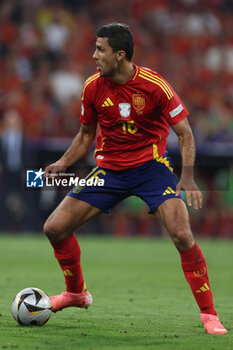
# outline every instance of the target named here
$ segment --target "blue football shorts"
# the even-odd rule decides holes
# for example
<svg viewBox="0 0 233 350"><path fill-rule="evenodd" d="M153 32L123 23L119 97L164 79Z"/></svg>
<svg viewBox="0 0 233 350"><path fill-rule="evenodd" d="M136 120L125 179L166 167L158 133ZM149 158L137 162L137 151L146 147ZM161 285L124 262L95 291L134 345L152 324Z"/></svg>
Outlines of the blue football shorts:
<svg viewBox="0 0 233 350"><path fill-rule="evenodd" d="M86 179L97 178L104 180L104 186L87 186L82 187L78 186L73 188L68 194L68 196L84 201L101 210L109 214L118 203L128 197L134 195L140 197L148 206L150 210L149 214L155 211L161 203L171 198L183 198L182 194L175 196L176 186L178 182L176 175L172 171L169 161L166 157L161 157L160 161L154 160L146 162L138 167L120 171L116 171L99 167L94 168L87 176Z"/></svg>

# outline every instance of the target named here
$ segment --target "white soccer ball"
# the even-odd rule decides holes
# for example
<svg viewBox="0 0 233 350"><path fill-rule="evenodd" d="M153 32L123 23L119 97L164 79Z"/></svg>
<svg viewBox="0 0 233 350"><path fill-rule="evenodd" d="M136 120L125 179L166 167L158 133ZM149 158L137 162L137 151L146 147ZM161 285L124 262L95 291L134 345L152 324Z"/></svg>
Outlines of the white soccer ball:
<svg viewBox="0 0 233 350"><path fill-rule="evenodd" d="M37 288L31 287L32 288L27 288L20 291L15 297L12 303L12 314L14 318L20 325L31 326L41 326L45 324L49 319L52 313L52 308L50 299L48 295L42 290Z"/></svg>

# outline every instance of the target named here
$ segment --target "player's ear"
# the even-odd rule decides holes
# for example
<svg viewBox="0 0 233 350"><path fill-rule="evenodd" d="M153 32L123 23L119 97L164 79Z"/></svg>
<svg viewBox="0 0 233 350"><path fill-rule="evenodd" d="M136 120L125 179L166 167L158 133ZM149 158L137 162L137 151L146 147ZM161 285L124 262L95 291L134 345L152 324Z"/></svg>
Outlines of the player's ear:
<svg viewBox="0 0 233 350"><path fill-rule="evenodd" d="M117 51L117 53L116 58L119 63L122 59L124 59L126 55L126 54L124 50L121 50Z"/></svg>

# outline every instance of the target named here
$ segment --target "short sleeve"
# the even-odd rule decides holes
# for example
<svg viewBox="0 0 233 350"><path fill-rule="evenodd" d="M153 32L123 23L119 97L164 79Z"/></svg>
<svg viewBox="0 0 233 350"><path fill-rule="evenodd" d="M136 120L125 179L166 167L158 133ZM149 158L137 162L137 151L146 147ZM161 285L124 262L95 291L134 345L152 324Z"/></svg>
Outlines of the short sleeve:
<svg viewBox="0 0 233 350"><path fill-rule="evenodd" d="M178 123L182 120L187 117L189 113L183 102L182 102L180 98L177 94L167 82L165 83L160 90L159 103L162 113L166 119L169 125L174 125Z"/></svg>
<svg viewBox="0 0 233 350"><path fill-rule="evenodd" d="M97 114L92 101L92 96L93 92L90 88L86 88L84 84L84 86L82 96L82 103L81 108L80 119L81 123L89 125L96 124L97 120Z"/></svg>

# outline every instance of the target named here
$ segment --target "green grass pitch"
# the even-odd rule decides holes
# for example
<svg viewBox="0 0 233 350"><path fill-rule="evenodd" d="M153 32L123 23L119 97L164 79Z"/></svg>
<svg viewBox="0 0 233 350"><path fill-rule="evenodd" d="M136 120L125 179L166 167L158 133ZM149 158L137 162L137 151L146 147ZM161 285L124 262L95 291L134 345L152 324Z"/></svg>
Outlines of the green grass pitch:
<svg viewBox="0 0 233 350"><path fill-rule="evenodd" d="M77 350L140 350L145 349L174 350L233 350L233 265L232 256L233 241L198 241L206 257L215 304L221 320L228 331L226 336L207 335L204 331L199 316L199 311L181 269L179 255L171 242L165 239L137 238L118 239L111 237L80 237L79 241L81 246L84 276L88 287L94 298L93 304L88 310L72 308L66 309L53 315L44 327L22 327L15 322L11 314L11 302L16 293L22 289L31 286L41 288L50 295L60 293L64 288L63 275L55 259L51 247L44 236L18 236L0 236L1 277L0 281L1 299L0 322L0 349L34 350Z"/></svg>

